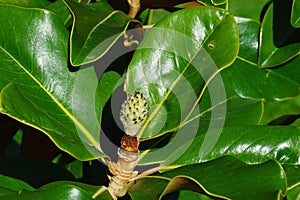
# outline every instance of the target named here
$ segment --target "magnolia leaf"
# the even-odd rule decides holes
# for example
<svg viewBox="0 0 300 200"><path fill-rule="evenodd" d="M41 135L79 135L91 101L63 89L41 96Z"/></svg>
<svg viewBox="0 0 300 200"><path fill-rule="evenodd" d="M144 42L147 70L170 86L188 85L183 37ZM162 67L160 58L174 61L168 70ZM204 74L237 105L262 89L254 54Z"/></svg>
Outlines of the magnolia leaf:
<svg viewBox="0 0 300 200"><path fill-rule="evenodd" d="M130 22L133 21L131 18L121 11L113 10L110 6L106 1L102 1L95 3L87 4L89 3L77 3L72 0L63 0L66 4L71 12L73 17L73 24L71 32L70 41L70 58L72 65L77 66L92 62L102 57L125 32Z"/></svg>
<svg viewBox="0 0 300 200"><path fill-rule="evenodd" d="M1 5L0 12L4 14L1 22L2 32L0 39L0 78L1 82L0 107L0 112L38 129L45 133L59 148L68 153L81 160L88 160L98 158L105 156L101 151L99 138L100 132L100 123L97 118L101 114L95 107L95 97L98 81L95 72L92 67L72 73L68 69L68 32L59 19L49 11L37 9L30 9L6 5ZM21 18L24 23L19 23Z"/></svg>
<svg viewBox="0 0 300 200"><path fill-rule="evenodd" d="M299 41L298 43L294 43L281 47L279 47L275 46L273 36L274 36L273 29L273 9L274 5L272 4L271 4L268 9L264 17L261 28L260 33L261 31L259 50L259 55L258 66L264 68L271 67L275 67L279 65L283 64L295 57L299 54L300 45Z"/></svg>
<svg viewBox="0 0 300 200"><path fill-rule="evenodd" d="M258 22L260 21L261 15L266 6L270 3L271 0L256 0L248 1L246 6L238 0L228 0L228 10L236 16L245 18L249 18Z"/></svg>
<svg viewBox="0 0 300 200"><path fill-rule="evenodd" d="M190 135L187 131L193 127L192 123L190 127L185 125L186 135L182 135L172 142L174 147L164 151L160 151L155 149L142 153L139 163L142 165L154 163L160 163L164 166L183 165L206 162L227 155L232 155L247 163L252 164L261 163L273 159L286 164L299 164L300 150L299 152L300 138L300 129L296 127L272 126L230 126L208 131L199 129L198 135L194 137L190 137ZM181 144L180 141L187 141ZM188 141L185 137L190 139Z"/></svg>
<svg viewBox="0 0 300 200"><path fill-rule="evenodd" d="M170 14L153 27L146 35L139 47L136 51L128 69L127 78L125 82L127 93L131 94L135 91L141 91L146 97L150 112L147 120L137 136L143 140L153 138L176 129L186 120L191 116L199 114L197 106L209 82L234 61L238 51L238 36L237 25L232 15L223 10L211 7L194 7ZM225 95L224 86L215 93L220 93L220 97L216 97L217 102L220 98L224 101ZM219 78L219 84L223 84Z"/></svg>
<svg viewBox="0 0 300 200"><path fill-rule="evenodd" d="M268 199L272 200L277 198L281 192L285 195L287 188L286 181L284 172L281 166L275 161L270 161L260 164L252 165L248 165L235 158L230 156L226 156L215 160L204 163L184 166L180 167L168 172L138 179L134 185L129 189L129 193L133 200L143 197L146 199L162 199L163 196L171 192L182 190L191 190L203 194L209 195L215 198L226 199L259 199L264 200Z"/></svg>
<svg viewBox="0 0 300 200"><path fill-rule="evenodd" d="M294 28L299 28L300 26L300 1L298 0L293 0L293 4L291 18L291 22L292 26L296 27Z"/></svg>
<svg viewBox="0 0 300 200"><path fill-rule="evenodd" d="M56 181L58 182L53 182L43 186L35 190L31 191L23 190L17 193L9 195L3 196L1 197L9 200L20 199L25 200L29 200L33 199L38 200L42 200L65 199L88 200L111 200L113 199L107 189L98 186L94 186L76 182L66 181ZM92 197L95 192L101 188L105 190L95 198Z"/></svg>

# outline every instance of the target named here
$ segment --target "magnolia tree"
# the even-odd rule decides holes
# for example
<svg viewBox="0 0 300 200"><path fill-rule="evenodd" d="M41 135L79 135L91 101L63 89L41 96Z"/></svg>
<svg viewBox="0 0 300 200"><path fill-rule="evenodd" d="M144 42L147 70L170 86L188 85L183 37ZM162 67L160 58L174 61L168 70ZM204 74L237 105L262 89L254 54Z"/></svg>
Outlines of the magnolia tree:
<svg viewBox="0 0 300 200"><path fill-rule="evenodd" d="M119 199L250 199L299 199L300 189L300 119L300 61L299 57L300 47L300 1L256 0L243 2L236 0L204 0L196 2L179 1L141 1L137 0L117 1L31 0L0 0L0 112L1 140L0 193L1 199ZM36 155L41 152L46 152L48 161L24 158L28 155ZM35 132L28 140L28 129ZM19 157L15 150L21 151Z"/></svg>

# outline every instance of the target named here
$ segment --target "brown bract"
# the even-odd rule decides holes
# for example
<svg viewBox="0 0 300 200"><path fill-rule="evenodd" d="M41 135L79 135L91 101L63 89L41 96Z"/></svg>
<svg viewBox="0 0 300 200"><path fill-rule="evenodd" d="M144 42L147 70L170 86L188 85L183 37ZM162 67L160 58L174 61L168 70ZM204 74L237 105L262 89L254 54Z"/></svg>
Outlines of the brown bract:
<svg viewBox="0 0 300 200"><path fill-rule="evenodd" d="M136 136L132 136L127 134L124 134L121 140L121 148L127 151L132 152L136 152L138 151L139 143L139 142Z"/></svg>

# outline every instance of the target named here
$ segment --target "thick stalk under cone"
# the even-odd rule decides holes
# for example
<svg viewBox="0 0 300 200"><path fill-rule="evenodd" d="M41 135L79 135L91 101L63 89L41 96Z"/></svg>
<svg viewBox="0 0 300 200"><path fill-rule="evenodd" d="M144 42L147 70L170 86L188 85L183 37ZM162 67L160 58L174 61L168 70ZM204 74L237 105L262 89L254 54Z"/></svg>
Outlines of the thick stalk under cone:
<svg viewBox="0 0 300 200"><path fill-rule="evenodd" d="M125 195L130 185L130 181L129 180L137 175L137 172L134 172L135 167L136 167L138 156L139 155L138 151L132 152L119 148L118 150L117 173L116 171L117 174L111 178L108 188L108 190L115 199L117 199L117 197L121 197Z"/></svg>

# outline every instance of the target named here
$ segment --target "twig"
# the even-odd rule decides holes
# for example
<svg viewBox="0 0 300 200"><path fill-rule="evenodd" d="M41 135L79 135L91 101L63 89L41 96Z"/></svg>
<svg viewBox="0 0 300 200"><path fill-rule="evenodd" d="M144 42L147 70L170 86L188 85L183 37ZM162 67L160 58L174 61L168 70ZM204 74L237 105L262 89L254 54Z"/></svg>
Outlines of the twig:
<svg viewBox="0 0 300 200"><path fill-rule="evenodd" d="M145 97L142 93L138 92L134 92L136 93L128 95L127 100L122 104L122 108L120 112L120 119L123 124L125 132L121 140L120 144L120 148L118 148L118 159L117 163L112 162L107 159L106 163L110 171L113 176L109 177L110 181L107 189L111 195L114 200L118 199L126 194L128 189L133 183L132 179L138 175L138 172L134 170L136 166L139 155L139 141L136 136L140 128L146 120L148 111L147 104ZM94 199L100 194L98 190L93 196Z"/></svg>
<svg viewBox="0 0 300 200"><path fill-rule="evenodd" d="M94 199L108 188L104 187L103 187L99 189L92 197Z"/></svg>
<svg viewBox="0 0 300 200"><path fill-rule="evenodd" d="M132 18L136 18L135 17L138 12L140 8L140 0L127 0L130 6L130 9L128 15L129 16Z"/></svg>
<svg viewBox="0 0 300 200"><path fill-rule="evenodd" d="M158 172L161 168L161 166L157 167L156 167L148 170L130 179L130 181L134 181L138 179L152 174Z"/></svg>

